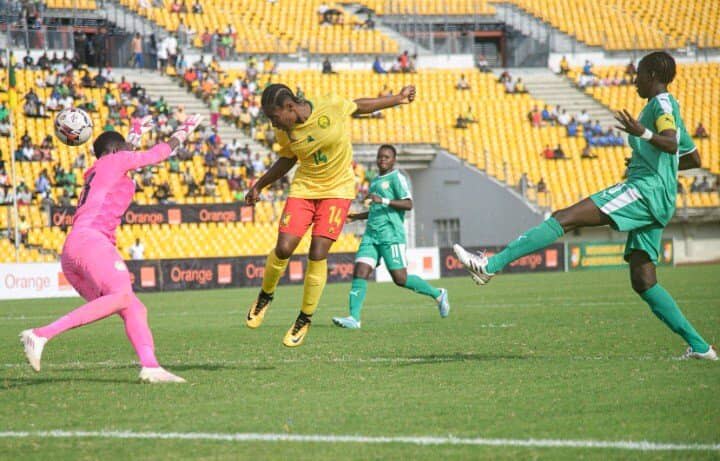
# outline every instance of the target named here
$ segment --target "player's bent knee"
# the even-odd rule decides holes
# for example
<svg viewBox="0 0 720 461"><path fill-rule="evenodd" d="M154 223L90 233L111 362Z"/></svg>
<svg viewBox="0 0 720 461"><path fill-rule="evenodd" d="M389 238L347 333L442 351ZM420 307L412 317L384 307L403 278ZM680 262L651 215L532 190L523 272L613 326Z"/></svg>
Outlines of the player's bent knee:
<svg viewBox="0 0 720 461"><path fill-rule="evenodd" d="M640 294L644 292L653 287L656 283L655 277L645 272L637 271L631 271L631 284L633 289L636 293Z"/></svg>
<svg viewBox="0 0 720 461"><path fill-rule="evenodd" d="M293 248L291 248L289 244L282 243L278 243L278 244L274 250L277 257L282 260L290 258L291 255L292 257L293 252Z"/></svg>
<svg viewBox="0 0 720 461"><path fill-rule="evenodd" d="M393 275L392 278L393 278L393 282L398 286L403 287L406 285L407 281L407 276L405 275Z"/></svg>

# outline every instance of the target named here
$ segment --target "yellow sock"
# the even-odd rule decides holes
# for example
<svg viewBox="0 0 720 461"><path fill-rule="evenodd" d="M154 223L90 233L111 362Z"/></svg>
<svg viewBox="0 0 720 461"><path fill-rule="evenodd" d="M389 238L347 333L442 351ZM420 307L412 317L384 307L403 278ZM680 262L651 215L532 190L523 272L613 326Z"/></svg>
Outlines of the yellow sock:
<svg viewBox="0 0 720 461"><path fill-rule="evenodd" d="M301 310L305 315L312 315L316 310L327 280L327 259L321 260L309 260L304 282L303 300Z"/></svg>
<svg viewBox="0 0 720 461"><path fill-rule="evenodd" d="M262 284L262 290L268 294L273 294L278 284L280 279L284 273L289 261L289 259L282 260L277 257L274 248L268 256L266 261L264 274Z"/></svg>

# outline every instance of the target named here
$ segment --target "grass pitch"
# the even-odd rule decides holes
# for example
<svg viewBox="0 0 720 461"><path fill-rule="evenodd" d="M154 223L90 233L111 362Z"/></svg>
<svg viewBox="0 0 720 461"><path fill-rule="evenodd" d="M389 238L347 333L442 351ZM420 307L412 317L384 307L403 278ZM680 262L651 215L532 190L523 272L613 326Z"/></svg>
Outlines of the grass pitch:
<svg viewBox="0 0 720 461"><path fill-rule="evenodd" d="M22 329L43 324L79 305L79 299L0 302L0 431L99 431L308 434L380 437L416 436L607 441L644 441L689 444L720 444L720 363L675 361L685 347L631 290L626 271L501 276L479 289L466 278L437 281L449 289L452 308L450 318L441 321L432 301L388 284L370 284L361 331L342 330L331 325L330 316L345 315L348 285L329 285L304 346L289 351L280 342L296 315L302 287L281 287L261 329L251 331L244 326L244 314L257 290L224 290L140 295L148 307L160 363L189 380L189 385L153 386L138 384L135 357L117 317L67 333L47 345L41 374L34 373L25 362L17 336ZM0 459L440 459L610 459L719 459L720 451L633 451L593 448L549 448L494 446L283 442L279 441L129 440L106 438L49 438L36 435L28 437L0 437ZM660 279L701 334L716 345L720 340L720 265L661 269Z"/></svg>

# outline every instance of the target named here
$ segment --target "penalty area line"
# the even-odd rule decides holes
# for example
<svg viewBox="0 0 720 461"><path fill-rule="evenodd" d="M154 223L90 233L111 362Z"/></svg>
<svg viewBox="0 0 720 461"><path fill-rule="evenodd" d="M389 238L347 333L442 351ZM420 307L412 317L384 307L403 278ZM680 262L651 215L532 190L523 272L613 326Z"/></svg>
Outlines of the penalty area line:
<svg viewBox="0 0 720 461"><path fill-rule="evenodd" d="M122 431L91 431L52 430L48 431L0 431L0 438L90 438L113 439L168 440L216 441L229 442L278 442L315 443L404 444L430 446L435 445L454 445L529 448L566 448L609 449L643 451L720 451L720 444L676 443L669 443L645 441L613 441L591 440L543 439L468 438L448 436L444 437L434 436L377 436L314 434L252 433L146 432Z"/></svg>

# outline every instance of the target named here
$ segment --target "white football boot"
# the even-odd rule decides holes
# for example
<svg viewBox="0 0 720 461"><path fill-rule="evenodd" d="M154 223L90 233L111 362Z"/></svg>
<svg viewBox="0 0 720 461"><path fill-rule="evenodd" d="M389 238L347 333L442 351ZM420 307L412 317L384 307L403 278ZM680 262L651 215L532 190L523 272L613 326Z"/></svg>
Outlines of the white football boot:
<svg viewBox="0 0 720 461"><path fill-rule="evenodd" d="M690 346L686 351L680 358L682 360L694 359L698 359L716 361L718 360L718 354L715 346L711 345L707 352L703 353L695 352Z"/></svg>
<svg viewBox="0 0 720 461"><path fill-rule="evenodd" d="M139 378L142 382L154 384L163 383L186 383L186 380L169 372L161 367L143 367L139 375Z"/></svg>
<svg viewBox="0 0 720 461"><path fill-rule="evenodd" d="M34 334L33 330L29 329L20 333L20 339L24 347L24 351L27 359L32 368L37 372L39 372L41 368L41 358L44 347L48 340L47 338L44 338Z"/></svg>
<svg viewBox="0 0 720 461"><path fill-rule="evenodd" d="M460 244L454 244L453 247L454 252L463 266L470 272L472 278L477 285L486 285L495 274L487 271L488 258L486 257L484 253L474 254L466 250Z"/></svg>

